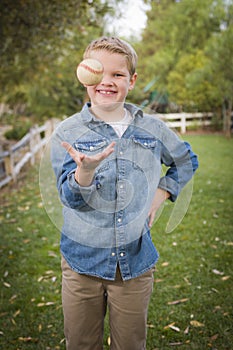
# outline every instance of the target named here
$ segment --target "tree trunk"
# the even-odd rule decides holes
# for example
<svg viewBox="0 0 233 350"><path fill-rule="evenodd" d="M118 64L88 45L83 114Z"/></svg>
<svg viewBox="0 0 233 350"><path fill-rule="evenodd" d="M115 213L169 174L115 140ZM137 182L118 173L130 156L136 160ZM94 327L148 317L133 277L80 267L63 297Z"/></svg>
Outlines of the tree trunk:
<svg viewBox="0 0 233 350"><path fill-rule="evenodd" d="M227 100L224 107L223 112L223 124L224 132L226 137L229 138L231 137L231 123L232 107L232 100Z"/></svg>

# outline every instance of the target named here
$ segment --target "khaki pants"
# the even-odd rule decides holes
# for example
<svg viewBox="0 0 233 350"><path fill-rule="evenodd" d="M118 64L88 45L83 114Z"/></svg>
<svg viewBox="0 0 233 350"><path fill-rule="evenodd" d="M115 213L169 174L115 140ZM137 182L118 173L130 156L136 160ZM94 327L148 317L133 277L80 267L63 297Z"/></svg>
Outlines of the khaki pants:
<svg viewBox="0 0 233 350"><path fill-rule="evenodd" d="M67 350L103 350L104 319L107 307L109 308L109 318L111 343L110 350L146 350L146 327L148 306L153 287L153 269L138 277L127 281L122 281L119 270L117 270L117 275L115 281L109 281L94 277L78 274L71 269L63 257L62 260L62 298L64 318L64 328L66 339Z"/></svg>

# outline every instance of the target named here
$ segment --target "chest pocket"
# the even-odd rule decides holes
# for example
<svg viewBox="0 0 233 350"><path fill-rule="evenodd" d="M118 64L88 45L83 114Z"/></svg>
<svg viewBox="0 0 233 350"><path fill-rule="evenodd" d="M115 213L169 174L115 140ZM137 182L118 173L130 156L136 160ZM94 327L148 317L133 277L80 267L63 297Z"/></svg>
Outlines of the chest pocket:
<svg viewBox="0 0 233 350"><path fill-rule="evenodd" d="M74 148L78 151L89 155L98 153L102 152L104 148L108 145L108 143L106 139L103 139L99 140L94 140L82 141L78 141L74 143Z"/></svg>
<svg viewBox="0 0 233 350"><path fill-rule="evenodd" d="M145 171L152 169L156 159L157 158L156 153L158 153L158 142L155 138L151 138L138 136L134 136L132 140L133 140L133 163L135 168L139 167Z"/></svg>
<svg viewBox="0 0 233 350"><path fill-rule="evenodd" d="M153 138L134 137L133 140L136 145L140 145L142 147L146 149L151 149L151 150L155 149L155 148L157 144L157 140Z"/></svg>

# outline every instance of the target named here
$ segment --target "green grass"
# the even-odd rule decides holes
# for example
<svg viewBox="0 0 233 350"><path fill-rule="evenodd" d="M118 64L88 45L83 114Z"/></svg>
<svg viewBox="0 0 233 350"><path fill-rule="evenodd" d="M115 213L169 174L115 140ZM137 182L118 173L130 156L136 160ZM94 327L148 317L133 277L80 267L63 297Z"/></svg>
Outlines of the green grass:
<svg viewBox="0 0 233 350"><path fill-rule="evenodd" d="M212 135L198 136L194 135L185 137L192 145L200 160L200 167L195 177L192 198L188 211L180 225L170 233L164 232L173 204L167 204L152 230L153 239L160 254L160 259L157 265L155 276L154 292L151 301L148 318L148 333L147 350L188 349L206 350L204 349L221 350L232 349L233 340L232 317L232 259L233 237L232 202L233 194L232 178L233 170L232 160L233 148L233 140L228 140L221 136ZM28 168L27 174L22 175L17 184L2 189L0 194L1 206L0 216L1 228L0 252L1 256L0 273L1 279L0 302L0 348L6 350L29 349L45 350L65 349L60 289L61 285L59 242L59 233L50 220L42 206L38 178L38 168ZM107 329L104 344L109 333Z"/></svg>

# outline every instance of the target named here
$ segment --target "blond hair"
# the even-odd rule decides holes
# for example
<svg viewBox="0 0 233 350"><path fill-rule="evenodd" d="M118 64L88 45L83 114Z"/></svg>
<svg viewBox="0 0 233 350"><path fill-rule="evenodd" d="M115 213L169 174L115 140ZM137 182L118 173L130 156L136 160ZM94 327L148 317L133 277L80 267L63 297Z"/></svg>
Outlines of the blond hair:
<svg viewBox="0 0 233 350"><path fill-rule="evenodd" d="M104 36L99 38L92 41L87 47L84 53L83 58L85 59L90 57L90 53L93 51L101 50L105 50L111 53L117 53L125 56L125 57L127 61L127 65L129 72L131 76L135 73L136 69L137 61L137 55L135 51L132 46L123 40L120 39L116 37L108 37Z"/></svg>

